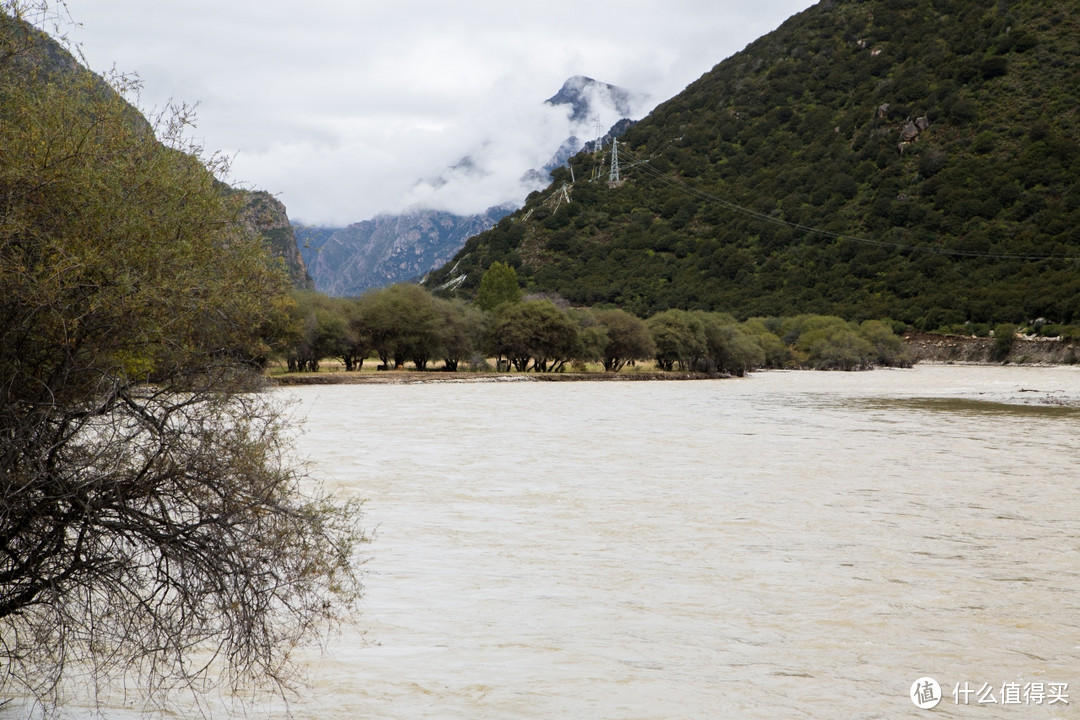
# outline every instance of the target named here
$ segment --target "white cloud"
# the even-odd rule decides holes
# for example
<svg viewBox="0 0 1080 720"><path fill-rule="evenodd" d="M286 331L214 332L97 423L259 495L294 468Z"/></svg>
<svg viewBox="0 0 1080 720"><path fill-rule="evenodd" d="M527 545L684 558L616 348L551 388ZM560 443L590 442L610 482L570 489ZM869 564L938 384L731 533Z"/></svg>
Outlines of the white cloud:
<svg viewBox="0 0 1080 720"><path fill-rule="evenodd" d="M762 0L752 4L710 0L668 0L663 4L641 0L553 0L525 5L487 0L405 0L393 3L350 0L315 0L301 4L279 0L182 0L153 4L140 0L75 0L68 4L81 27L70 32L96 71L112 67L138 72L144 81L143 105L154 108L171 99L199 104L199 125L193 133L205 146L234 156L233 179L278 193L295 220L342 225L423 200L461 212L477 211L521 193L514 183L524 170L544 164L566 135L566 120L542 105L570 75L582 74L650 96L654 104L672 96L717 63L810 4L810 0ZM469 153L490 172L482 180L433 188L421 182L452 174L446 169Z"/></svg>

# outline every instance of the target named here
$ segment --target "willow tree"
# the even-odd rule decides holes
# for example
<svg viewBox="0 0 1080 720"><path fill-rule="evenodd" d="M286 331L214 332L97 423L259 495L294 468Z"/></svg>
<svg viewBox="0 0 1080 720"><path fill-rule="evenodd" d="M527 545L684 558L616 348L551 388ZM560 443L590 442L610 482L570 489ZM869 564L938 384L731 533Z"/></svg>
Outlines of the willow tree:
<svg viewBox="0 0 1080 720"><path fill-rule="evenodd" d="M17 18L25 6L3 1L0 16L0 693L27 694L48 710L69 682L135 681L151 697L167 702L181 689L201 697L213 685L225 691L252 682L281 691L295 678L289 650L353 611L360 589L352 555L361 536L354 508L327 496L291 462L278 408L255 389L269 331L281 323L287 280L256 239L244 231L237 212L213 176L213 162L196 158L182 142L183 113L168 115L154 128L102 80L81 69L49 39Z"/></svg>

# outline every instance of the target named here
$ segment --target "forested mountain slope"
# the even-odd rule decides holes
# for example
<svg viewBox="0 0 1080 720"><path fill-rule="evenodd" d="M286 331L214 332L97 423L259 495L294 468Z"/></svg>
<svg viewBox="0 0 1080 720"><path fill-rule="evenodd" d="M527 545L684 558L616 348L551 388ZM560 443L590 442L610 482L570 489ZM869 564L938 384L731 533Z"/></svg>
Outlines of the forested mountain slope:
<svg viewBox="0 0 1080 720"><path fill-rule="evenodd" d="M593 165L611 157L580 153L546 191L532 195L524 208L468 243L461 253L428 281L433 288L465 273L458 293L476 288L482 269L499 260L513 264L530 289L559 293L578 305L612 303L644 315L669 307L727 310L741 317L816 312L855 318L888 317L927 329L972 322L1015 321L1044 317L1056 322L1080 322L1080 152L1077 104L1080 99L1080 2L940 0L825 0L723 62L628 131L618 147L621 182L591 181Z"/></svg>

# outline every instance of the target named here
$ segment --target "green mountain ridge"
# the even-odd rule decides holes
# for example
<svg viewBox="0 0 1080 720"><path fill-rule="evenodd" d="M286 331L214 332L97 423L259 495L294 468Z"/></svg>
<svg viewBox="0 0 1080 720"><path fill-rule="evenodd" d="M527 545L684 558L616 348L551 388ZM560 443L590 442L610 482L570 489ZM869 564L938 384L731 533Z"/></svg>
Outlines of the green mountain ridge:
<svg viewBox="0 0 1080 720"><path fill-rule="evenodd" d="M668 308L724 310L741 317L822 313L855 319L889 317L922 329L998 321L1021 322L1040 317L1062 324L1080 320L1080 204L1077 102L1080 98L1080 3L976 2L969 0L825 0L721 63L628 131L619 144L620 182L588 181L597 162L610 163L610 154L579 153L546 191L531 195L524 208L468 242L460 253L426 282L434 288L463 275L457 293L474 293L483 270L498 260L512 264L530 291L558 293L578 305L614 304L643 316Z"/></svg>

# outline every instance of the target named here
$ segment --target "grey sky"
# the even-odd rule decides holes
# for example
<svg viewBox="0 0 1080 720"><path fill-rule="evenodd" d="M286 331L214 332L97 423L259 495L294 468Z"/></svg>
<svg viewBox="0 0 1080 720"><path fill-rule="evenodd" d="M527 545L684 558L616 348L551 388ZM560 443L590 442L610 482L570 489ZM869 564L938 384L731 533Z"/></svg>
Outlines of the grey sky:
<svg viewBox="0 0 1080 720"><path fill-rule="evenodd" d="M137 71L144 83L141 104L149 110L171 100L198 103L198 126L191 134L208 148L234 155L232 182L277 193L294 220L315 224L346 224L420 203L468 213L518 197L517 179L525 169L543 166L568 131L566 116L541 106L573 74L585 75L650 96L639 115L672 96L728 56L813 3L809 0L666 0L662 3L639 0L551 0L526 3L491 0L436 1L278 0L69 0L70 11L80 26L69 31L94 70ZM428 182L469 154L486 170L481 177L440 188Z"/></svg>

